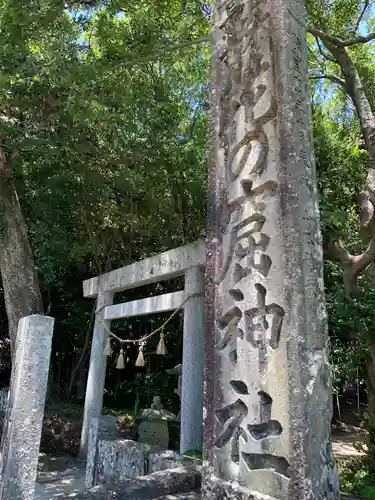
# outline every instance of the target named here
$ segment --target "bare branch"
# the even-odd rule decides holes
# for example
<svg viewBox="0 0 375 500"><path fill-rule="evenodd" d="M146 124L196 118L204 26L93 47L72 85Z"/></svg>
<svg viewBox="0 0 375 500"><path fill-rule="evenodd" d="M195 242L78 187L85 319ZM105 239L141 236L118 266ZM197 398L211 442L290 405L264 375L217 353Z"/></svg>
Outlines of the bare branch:
<svg viewBox="0 0 375 500"><path fill-rule="evenodd" d="M356 24L354 29L354 33L356 34L359 28L360 24L369 5L369 0L365 0L363 8L361 13Z"/></svg>
<svg viewBox="0 0 375 500"><path fill-rule="evenodd" d="M375 261L375 246L372 239L370 242L366 250L359 255L353 255L348 251L340 240L335 240L326 246L327 254L330 259L338 261L342 264L343 270L344 286L348 297L350 296L358 290L358 277L363 272Z"/></svg>
<svg viewBox="0 0 375 500"><path fill-rule="evenodd" d="M357 44L366 43L375 39L375 32L370 33L365 36L358 36L349 40L344 40L341 38L324 32L312 26L308 26L307 30L315 37L319 37L323 40L326 40L339 47L345 47L352 46Z"/></svg>
<svg viewBox="0 0 375 500"><path fill-rule="evenodd" d="M82 7L91 8L95 7L98 3L98 1L96 0L68 0L64 2L64 7L67 8Z"/></svg>
<svg viewBox="0 0 375 500"><path fill-rule="evenodd" d="M332 260L336 260L341 262L343 265L347 265L351 263L353 258L353 257L347 249L346 249L341 240L334 240L328 245L327 246L327 251L329 256Z"/></svg>
<svg viewBox="0 0 375 500"><path fill-rule="evenodd" d="M366 270L369 265L375 261L375 250L374 245L371 241L367 249L361 254L357 256L352 256L353 258L352 263L353 275L357 278L362 272Z"/></svg>
<svg viewBox="0 0 375 500"><path fill-rule="evenodd" d="M342 41L341 46L350 46L363 43L366 43L375 39L375 32L372 32L365 36L359 36L349 40Z"/></svg>
<svg viewBox="0 0 375 500"><path fill-rule="evenodd" d="M309 75L309 78L312 80L328 79L329 80L340 85L340 86L345 87L345 81L334 75L322 74L324 75Z"/></svg>
<svg viewBox="0 0 375 500"><path fill-rule="evenodd" d="M174 45L170 45L169 47L162 50L153 54L147 55L137 59L132 60L119 63L114 67L123 67L132 66L154 60L156 60L165 55L173 51L178 50L208 42L210 42L210 36L205 36L192 40L186 40L182 42L178 43Z"/></svg>
<svg viewBox="0 0 375 500"><path fill-rule="evenodd" d="M337 63L337 62L334 58L334 57L330 55L325 52L324 52L323 48L320 43L320 41L318 37L315 37L315 41L316 40L319 52L322 56L322 57L331 62Z"/></svg>

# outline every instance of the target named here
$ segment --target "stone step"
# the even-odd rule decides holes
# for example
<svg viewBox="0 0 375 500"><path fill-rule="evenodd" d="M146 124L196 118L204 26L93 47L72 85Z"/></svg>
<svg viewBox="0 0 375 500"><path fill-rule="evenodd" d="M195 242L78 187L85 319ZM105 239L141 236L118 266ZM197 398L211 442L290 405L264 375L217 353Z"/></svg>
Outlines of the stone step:
<svg viewBox="0 0 375 500"><path fill-rule="evenodd" d="M155 498L154 500L196 500L201 498L201 492L199 491L193 491L195 492L182 493L178 493L173 495L169 495Z"/></svg>
<svg viewBox="0 0 375 500"><path fill-rule="evenodd" d="M78 494L77 500L152 500L166 498L172 500L175 496L179 500L192 500L200 497L199 491L201 484L201 470L197 467L190 466L160 471L135 479L131 479L115 484L103 484L82 492Z"/></svg>

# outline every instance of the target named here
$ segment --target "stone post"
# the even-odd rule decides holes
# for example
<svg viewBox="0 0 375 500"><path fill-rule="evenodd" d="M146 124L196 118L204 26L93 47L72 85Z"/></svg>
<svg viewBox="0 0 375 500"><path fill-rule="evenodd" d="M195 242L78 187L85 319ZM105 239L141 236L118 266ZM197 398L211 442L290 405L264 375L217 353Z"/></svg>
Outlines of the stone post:
<svg viewBox="0 0 375 500"><path fill-rule="evenodd" d="M90 361L86 392L83 422L81 437L80 452L81 459L86 458L88 449L89 429L92 418L100 418L102 409L107 361L107 357L103 355L108 333L104 327L110 328L110 321L107 320L103 321L104 313L104 307L113 304L113 293L98 293L97 306L98 314L95 319L92 341Z"/></svg>
<svg viewBox="0 0 375 500"><path fill-rule="evenodd" d="M1 446L1 461L0 496L1 500L33 500L41 436L48 379L53 332L54 318L40 315L32 315L21 319L19 323L14 357L11 376L10 395Z"/></svg>
<svg viewBox="0 0 375 500"><path fill-rule="evenodd" d="M304 2L300 0L216 0L213 31L212 124L212 153L208 187L209 204L207 237L204 431L205 447L203 499L226 498L257 499L261 493L280 500L331 500L339 498L338 483L331 452L331 376L328 360L321 243L310 111Z"/></svg>
<svg viewBox="0 0 375 500"><path fill-rule="evenodd" d="M204 336L204 270L199 267L193 267L185 271L185 297L194 294L198 295L191 298L185 303L184 308L183 343L182 378L181 407L181 413L180 420L181 424L180 445L180 452L183 453L190 450L202 450L202 440L203 392Z"/></svg>

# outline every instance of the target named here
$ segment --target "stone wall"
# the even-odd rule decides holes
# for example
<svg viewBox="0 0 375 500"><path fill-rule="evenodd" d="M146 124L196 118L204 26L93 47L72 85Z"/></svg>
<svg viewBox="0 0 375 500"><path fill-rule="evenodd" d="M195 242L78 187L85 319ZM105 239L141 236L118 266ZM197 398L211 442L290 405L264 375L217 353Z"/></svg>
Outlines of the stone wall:
<svg viewBox="0 0 375 500"><path fill-rule="evenodd" d="M115 434L107 426L103 425L103 419L92 419L89 431L88 453L87 457L86 476L86 487L91 488L100 484L115 482L121 482L127 479L134 479L152 473L177 467L184 463L193 463L191 459L186 458L171 450L161 450L156 446L138 442L132 440L116 438Z"/></svg>
<svg viewBox="0 0 375 500"><path fill-rule="evenodd" d="M97 447L95 458L95 462L88 463L89 479L87 486L89 487L110 482L121 482L127 479L135 478L159 471L170 469L180 466L184 462L192 462L172 450L161 450L155 446L124 439L99 439L97 442ZM91 453L90 457L94 457Z"/></svg>
<svg viewBox="0 0 375 500"><path fill-rule="evenodd" d="M96 471L95 476L96 480L96 484L102 484L107 482L120 481L130 478L134 478L145 475L145 464L147 457L147 452L146 445L129 440L123 439L110 440L102 439L98 441L98 447L95 467Z"/></svg>

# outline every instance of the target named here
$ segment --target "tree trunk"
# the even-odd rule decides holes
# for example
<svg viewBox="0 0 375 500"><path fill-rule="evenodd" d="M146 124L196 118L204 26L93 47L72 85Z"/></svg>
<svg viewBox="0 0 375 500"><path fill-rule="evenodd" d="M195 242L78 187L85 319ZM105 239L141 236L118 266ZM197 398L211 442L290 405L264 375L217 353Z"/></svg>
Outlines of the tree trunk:
<svg viewBox="0 0 375 500"><path fill-rule="evenodd" d="M18 323L21 318L31 314L44 314L42 299L37 275L31 249L28 238L25 220L23 216L12 174L11 168L2 161L0 165L0 266L8 323L9 335L11 343L12 356L14 352Z"/></svg>
<svg viewBox="0 0 375 500"><path fill-rule="evenodd" d="M367 428L369 435L367 442L368 448L368 454L375 457L375 343L368 341L369 358L368 362L367 371L367 401L368 405L367 409L368 419Z"/></svg>
<svg viewBox="0 0 375 500"><path fill-rule="evenodd" d="M77 382L77 392L76 396L78 401L84 401L87 381L86 360L88 358L84 358L86 359L81 363L79 370Z"/></svg>

